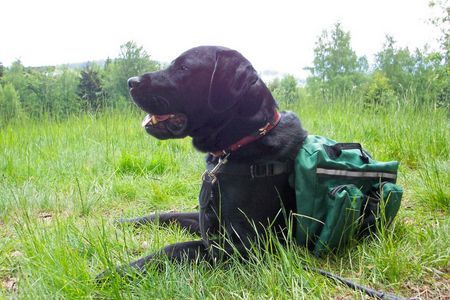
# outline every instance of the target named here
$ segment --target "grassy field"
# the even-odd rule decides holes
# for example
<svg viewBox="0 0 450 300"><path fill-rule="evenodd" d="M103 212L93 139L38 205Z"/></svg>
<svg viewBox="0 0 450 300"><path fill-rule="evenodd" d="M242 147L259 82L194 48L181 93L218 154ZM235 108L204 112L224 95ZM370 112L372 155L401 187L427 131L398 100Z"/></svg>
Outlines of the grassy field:
<svg viewBox="0 0 450 300"><path fill-rule="evenodd" d="M407 296L414 296L425 299L450 299L449 237L450 165L449 116L447 110L409 107L370 111L350 102L327 104L304 100L291 109L297 112L310 133L328 136L341 141L360 141L378 160L399 160L401 164L399 180L405 191L401 209L393 226L374 239L356 244L338 255L316 258L301 248L293 245L282 248L274 240L266 250L258 252L245 264L236 259L214 268L202 262L186 265L165 264L164 272L150 269L145 277L128 280L116 277L103 286L96 285L93 279L100 271L142 256L169 243L195 238L177 227L163 228L152 226L137 229L113 224L114 218L142 215L155 211L174 210L195 210L203 165L203 155L194 151L189 140L159 141L147 135L140 127L142 113L110 111L94 116L72 117L66 121L36 120L22 121L0 130L0 297L27 299L70 298L201 298L240 299L271 298L275 299L316 298L364 298L361 294L314 273L303 270L302 265L320 267L365 285Z"/></svg>

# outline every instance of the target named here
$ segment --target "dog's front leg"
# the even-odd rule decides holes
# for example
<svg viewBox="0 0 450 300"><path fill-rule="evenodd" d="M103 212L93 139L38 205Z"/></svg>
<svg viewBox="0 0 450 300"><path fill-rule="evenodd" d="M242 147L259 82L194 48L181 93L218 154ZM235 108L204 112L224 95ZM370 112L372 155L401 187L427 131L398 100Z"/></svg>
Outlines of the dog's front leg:
<svg viewBox="0 0 450 300"><path fill-rule="evenodd" d="M146 267L153 263L160 263L165 257L173 262L179 262L206 261L210 262L227 260L230 256L238 253L239 257L244 259L248 257L249 251L251 251L251 245L249 244L238 243L234 244L220 242L214 239L210 241L210 245L208 248L203 240L185 242L168 245L158 252L139 259L130 263L128 267L141 273L145 273Z"/></svg>
<svg viewBox="0 0 450 300"><path fill-rule="evenodd" d="M145 272L145 267L150 264L152 264L156 260L160 261L166 257L171 261L176 262L188 262L198 260L208 260L208 251L203 241L199 240L172 244L165 247L157 253L147 256L130 263L129 266L136 270L141 272Z"/></svg>
<svg viewBox="0 0 450 300"><path fill-rule="evenodd" d="M128 218L118 219L116 222L120 224L131 224L137 227L148 224L153 223L157 223L161 225L177 224L181 227L189 231L190 233L197 234L199 233L199 213L197 212L180 213L170 212L171 213L151 214L151 215L134 218Z"/></svg>
<svg viewBox="0 0 450 300"><path fill-rule="evenodd" d="M121 276L133 273L145 274L147 268L151 266L162 267L161 262L167 259L173 262L191 262L199 260L207 261L211 263L226 260L232 255L238 254L240 259L247 259L248 255L251 250L251 245L249 244L238 243L234 244L217 240L210 241L210 247L206 247L204 240L202 240L171 244L167 246L155 253L136 260L125 266L120 266L116 268L116 272ZM111 275L111 271L104 271L96 277L96 282L101 283Z"/></svg>
<svg viewBox="0 0 450 300"><path fill-rule="evenodd" d="M134 272L143 274L146 272L146 268L152 265L159 267L162 261L166 258L174 262L188 262L198 260L209 260L209 253L206 246L202 240L171 244L167 246L155 253L136 260L125 266L116 267L116 271L121 277ZM96 276L96 281L100 283L112 275L111 271L107 270Z"/></svg>

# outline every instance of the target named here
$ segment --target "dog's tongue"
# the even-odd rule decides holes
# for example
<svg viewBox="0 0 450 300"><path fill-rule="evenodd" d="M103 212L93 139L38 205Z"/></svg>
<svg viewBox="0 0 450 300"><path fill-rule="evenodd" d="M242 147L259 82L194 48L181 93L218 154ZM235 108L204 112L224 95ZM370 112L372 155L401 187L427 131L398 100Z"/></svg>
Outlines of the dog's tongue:
<svg viewBox="0 0 450 300"><path fill-rule="evenodd" d="M144 127L150 124L150 125L154 125L158 123L159 122L164 121L168 119L172 116L171 114L161 115L155 115L147 114L142 123L142 127Z"/></svg>

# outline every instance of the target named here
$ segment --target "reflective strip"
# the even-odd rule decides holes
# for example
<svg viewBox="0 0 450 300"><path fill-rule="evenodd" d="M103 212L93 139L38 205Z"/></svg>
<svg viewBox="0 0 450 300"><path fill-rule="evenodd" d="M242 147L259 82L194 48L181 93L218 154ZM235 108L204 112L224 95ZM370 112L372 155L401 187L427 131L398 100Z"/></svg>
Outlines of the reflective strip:
<svg viewBox="0 0 450 300"><path fill-rule="evenodd" d="M351 171L343 170L331 169L317 168L316 174L330 175L337 176L358 177L380 178L383 178L396 179L397 175L395 174L383 172L363 171Z"/></svg>

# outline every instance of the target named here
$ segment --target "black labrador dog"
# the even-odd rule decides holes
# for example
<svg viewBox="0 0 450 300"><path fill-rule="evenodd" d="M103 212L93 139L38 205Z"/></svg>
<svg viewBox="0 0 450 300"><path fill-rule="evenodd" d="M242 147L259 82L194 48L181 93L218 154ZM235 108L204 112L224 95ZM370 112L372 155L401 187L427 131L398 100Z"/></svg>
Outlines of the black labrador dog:
<svg viewBox="0 0 450 300"><path fill-rule="evenodd" d="M131 219L120 220L138 225L154 222L161 224L177 224L191 232L201 235L201 239L167 246L160 251L132 262L128 267L144 272L146 265L156 263L162 254L174 261L187 261L201 258L210 262L239 251L244 258L254 242L268 229L281 234L287 226L284 212L295 211L295 192L289 183L295 157L307 134L293 112L278 112L276 101L249 61L238 52L227 48L214 46L201 46L186 51L173 61L166 69L128 79L129 90L134 102L148 114L142 124L147 133L159 139L171 139L192 136L195 149L206 153L206 169L199 198L201 212L175 213L162 213Z"/></svg>

